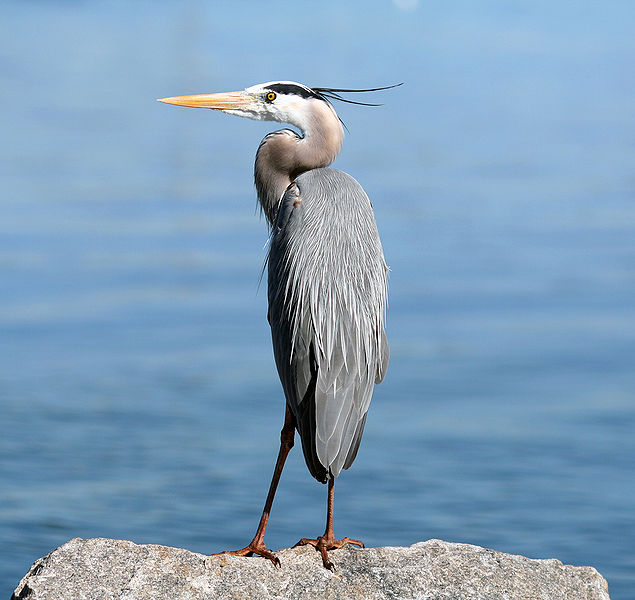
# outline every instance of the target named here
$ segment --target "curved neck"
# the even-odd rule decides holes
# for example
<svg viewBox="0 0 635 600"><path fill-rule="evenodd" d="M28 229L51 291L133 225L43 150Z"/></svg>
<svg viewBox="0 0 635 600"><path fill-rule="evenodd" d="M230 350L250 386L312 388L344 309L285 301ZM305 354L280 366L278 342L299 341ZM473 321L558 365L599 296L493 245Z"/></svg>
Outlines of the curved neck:
<svg viewBox="0 0 635 600"><path fill-rule="evenodd" d="M333 108L325 102L316 100L311 102L304 120L293 124L300 128L302 137L287 128L267 135L262 141L257 151L255 165L255 181L259 201L270 226L274 225L282 196L287 188L300 174L309 170L326 166L332 163L341 149L344 133L342 126Z"/></svg>

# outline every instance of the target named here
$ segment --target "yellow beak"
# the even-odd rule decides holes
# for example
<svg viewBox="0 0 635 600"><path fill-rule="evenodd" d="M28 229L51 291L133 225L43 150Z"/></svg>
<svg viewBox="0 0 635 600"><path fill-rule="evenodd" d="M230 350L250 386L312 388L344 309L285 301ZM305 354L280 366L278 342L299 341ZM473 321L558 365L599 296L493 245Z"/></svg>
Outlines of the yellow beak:
<svg viewBox="0 0 635 600"><path fill-rule="evenodd" d="M251 102L250 98L242 92L228 92L224 93L202 94L170 97L158 99L159 102L181 106L199 108L205 108L221 110L230 110L245 107Z"/></svg>

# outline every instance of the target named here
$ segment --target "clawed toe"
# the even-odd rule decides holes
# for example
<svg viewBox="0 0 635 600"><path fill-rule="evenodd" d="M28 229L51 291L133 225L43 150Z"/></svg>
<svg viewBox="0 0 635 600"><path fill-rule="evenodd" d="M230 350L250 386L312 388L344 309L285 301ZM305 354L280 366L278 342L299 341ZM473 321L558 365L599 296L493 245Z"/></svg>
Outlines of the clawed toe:
<svg viewBox="0 0 635 600"><path fill-rule="evenodd" d="M364 548L365 546L362 541L358 540L351 539L351 538L346 537L341 540L337 541L336 539L335 543L339 545L335 546L335 548L342 548L344 545L349 544L355 545L361 548Z"/></svg>
<svg viewBox="0 0 635 600"><path fill-rule="evenodd" d="M277 567L281 566L278 558L263 544L261 545L251 544L239 550L228 550L212 554L212 556L225 555L244 557L249 556L258 555L269 560Z"/></svg>
<svg viewBox="0 0 635 600"><path fill-rule="evenodd" d="M339 549L348 544L352 544L363 548L364 546L363 542L346 537L340 540L330 539L324 536L321 536L315 539L307 538L302 538L294 547L309 545L313 546L322 555L323 565L326 569L333 571L335 570L334 564L329 560L328 553L329 550Z"/></svg>

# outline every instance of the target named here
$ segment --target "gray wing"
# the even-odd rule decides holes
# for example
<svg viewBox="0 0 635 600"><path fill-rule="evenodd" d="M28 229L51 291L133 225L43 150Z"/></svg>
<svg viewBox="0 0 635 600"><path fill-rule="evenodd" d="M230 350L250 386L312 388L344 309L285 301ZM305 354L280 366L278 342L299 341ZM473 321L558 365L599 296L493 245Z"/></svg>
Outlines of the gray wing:
<svg viewBox="0 0 635 600"><path fill-rule="evenodd" d="M294 414L307 465L313 476L322 481L352 464L359 446L374 385L382 381L388 364L389 352L384 329L387 288L386 279L387 269L370 202L360 185L349 175L333 169L317 169L301 174L285 192L272 233L268 261L269 322L271 326L275 359L288 404Z"/></svg>

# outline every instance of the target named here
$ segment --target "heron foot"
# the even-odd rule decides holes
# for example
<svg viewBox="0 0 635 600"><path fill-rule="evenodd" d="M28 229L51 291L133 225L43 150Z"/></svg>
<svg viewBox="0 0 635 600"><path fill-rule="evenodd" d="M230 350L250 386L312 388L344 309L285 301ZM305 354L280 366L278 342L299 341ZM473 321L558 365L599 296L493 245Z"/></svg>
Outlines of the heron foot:
<svg viewBox="0 0 635 600"><path fill-rule="evenodd" d="M348 544L352 544L364 548L363 542L346 537L340 540L338 540L324 536L321 536L315 539L303 538L293 547L308 545L313 546L321 555L324 567L332 571L335 570L334 564L329 560L328 553L329 550L339 549Z"/></svg>
<svg viewBox="0 0 635 600"><path fill-rule="evenodd" d="M247 546L238 550L228 550L217 553L213 553L211 556L223 555L228 555L244 557L249 556L258 555L271 561L276 567L280 567L280 560L262 543L254 543L253 541Z"/></svg>

